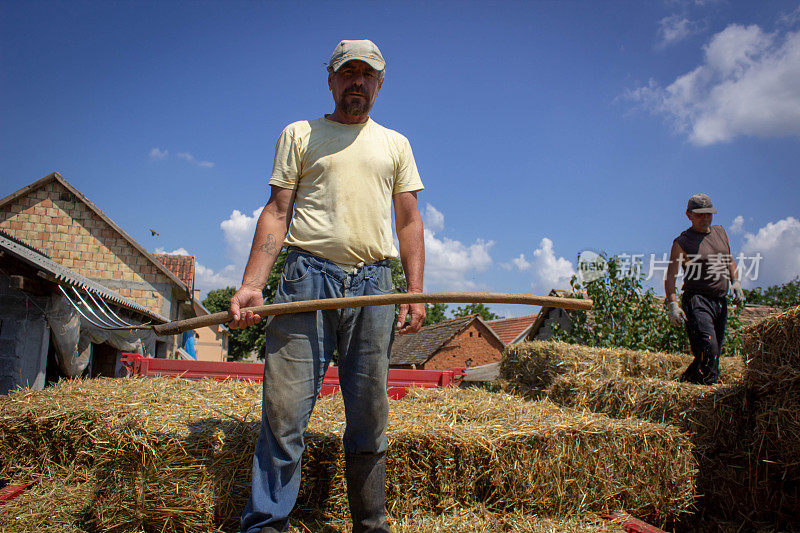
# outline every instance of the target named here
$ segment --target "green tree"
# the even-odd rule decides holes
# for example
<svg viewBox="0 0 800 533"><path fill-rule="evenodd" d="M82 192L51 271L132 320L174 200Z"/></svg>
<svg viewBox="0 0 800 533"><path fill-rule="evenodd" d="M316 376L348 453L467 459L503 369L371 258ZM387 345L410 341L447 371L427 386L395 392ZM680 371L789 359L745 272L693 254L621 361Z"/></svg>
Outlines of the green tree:
<svg viewBox="0 0 800 533"><path fill-rule="evenodd" d="M571 331L556 328L556 340L601 347L618 347L632 349L691 353L684 327L673 327L663 306L656 298L653 289L643 289L644 274L640 264L625 263L616 256L609 258L602 252L601 257L606 264L605 274L600 278L581 284L574 275L570 281L574 297L585 297L594 300L591 313L570 310ZM739 326L739 313L742 307L736 307L729 316L726 339L722 349L723 355L734 355L738 349L738 337L735 333Z"/></svg>
<svg viewBox="0 0 800 533"><path fill-rule="evenodd" d="M441 322L447 320L446 313L448 308L445 303L437 302L438 303L425 304L426 314L426 319L423 326L425 326Z"/></svg>
<svg viewBox="0 0 800 533"><path fill-rule="evenodd" d="M783 284L774 285L764 289L757 287L750 290L744 289L745 296L748 303L788 308L800 305L800 275L792 280Z"/></svg>
<svg viewBox="0 0 800 533"><path fill-rule="evenodd" d="M494 314L484 303L472 303L464 305L464 307L457 307L453 312L453 318L462 317L474 314L480 315L482 319L486 321L500 319L505 317Z"/></svg>
<svg viewBox="0 0 800 533"><path fill-rule="evenodd" d="M393 284L397 293L402 293L406 292L407 284L401 260L398 258L391 258L390 263L391 267Z"/></svg>
<svg viewBox="0 0 800 533"><path fill-rule="evenodd" d="M242 329L231 329L231 335L229 341L229 360L238 361L247 357L251 352L256 352L258 358L262 358L265 344L266 321L263 317L258 324ZM237 287L229 287L222 289L217 289L210 291L202 303L211 313L227 311L230 305L230 300L236 292ZM262 292L265 304L273 303L278 284L281 277L287 253L284 248L279 254L268 278L267 284Z"/></svg>

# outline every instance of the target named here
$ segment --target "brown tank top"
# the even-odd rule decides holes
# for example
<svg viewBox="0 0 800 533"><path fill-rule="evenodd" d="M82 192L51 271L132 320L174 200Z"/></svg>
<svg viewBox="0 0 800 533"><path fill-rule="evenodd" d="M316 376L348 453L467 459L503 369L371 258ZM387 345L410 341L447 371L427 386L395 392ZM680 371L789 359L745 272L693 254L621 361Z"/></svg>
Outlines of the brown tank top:
<svg viewBox="0 0 800 533"><path fill-rule="evenodd" d="M674 241L680 246L688 257L684 265L684 279L682 291L702 294L715 297L723 297L727 294L729 285L729 265L732 261L728 237L723 227L718 225L712 225L708 234L697 232L690 228L681 233Z"/></svg>

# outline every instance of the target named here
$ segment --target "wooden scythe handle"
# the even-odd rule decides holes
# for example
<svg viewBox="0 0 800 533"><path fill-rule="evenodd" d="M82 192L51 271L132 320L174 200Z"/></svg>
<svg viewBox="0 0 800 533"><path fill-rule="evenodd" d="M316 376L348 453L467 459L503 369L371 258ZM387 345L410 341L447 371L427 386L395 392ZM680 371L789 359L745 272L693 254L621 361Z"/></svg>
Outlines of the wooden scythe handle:
<svg viewBox="0 0 800 533"><path fill-rule="evenodd" d="M383 305L418 303L494 303L535 305L565 309L588 310L592 308L592 300L512 293L462 292L445 292L441 293L401 293L382 295L348 297L300 301L259 306L246 309L261 316L275 315L324 310ZM171 335L197 328L228 323L231 319L227 311L213 314L151 326L157 335Z"/></svg>

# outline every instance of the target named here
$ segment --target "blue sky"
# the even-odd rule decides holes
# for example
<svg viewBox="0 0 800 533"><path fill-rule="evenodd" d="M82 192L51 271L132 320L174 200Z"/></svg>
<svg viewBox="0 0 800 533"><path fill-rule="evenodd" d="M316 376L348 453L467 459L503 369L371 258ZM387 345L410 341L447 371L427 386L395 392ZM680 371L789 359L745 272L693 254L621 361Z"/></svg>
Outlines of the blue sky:
<svg viewBox="0 0 800 533"><path fill-rule="evenodd" d="M0 2L0 197L56 170L149 250L196 254L199 287L205 290L239 282L254 226L254 214L266 201L275 141L285 124L331 112L334 106L326 84L325 63L340 38L370 38L379 45L387 61L386 81L371 116L410 139L426 189L418 197L427 225L426 290L481 290L547 293L552 287L567 287L579 253L586 250L660 257L688 223L682 211L690 194L709 193L719 211L714 221L728 229L734 254L761 255L757 280L744 280L747 287L785 282L800 272L800 4L796 1L751 2L670 0L659 2ZM525 314L529 309L495 306L505 316ZM661 282L650 282L663 294Z"/></svg>

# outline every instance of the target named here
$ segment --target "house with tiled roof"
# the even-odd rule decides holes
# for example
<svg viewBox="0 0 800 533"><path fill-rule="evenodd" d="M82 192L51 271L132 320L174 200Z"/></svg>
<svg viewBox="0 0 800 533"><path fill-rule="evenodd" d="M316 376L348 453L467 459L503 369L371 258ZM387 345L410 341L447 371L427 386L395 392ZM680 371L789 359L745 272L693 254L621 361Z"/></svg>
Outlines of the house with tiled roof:
<svg viewBox="0 0 800 533"><path fill-rule="evenodd" d="M505 345L515 344L525 340L538 316L538 314L524 316L486 321L486 323L497 335Z"/></svg>
<svg viewBox="0 0 800 533"><path fill-rule="evenodd" d="M197 361L227 361L230 330L226 325L213 325L195 330L196 337L195 348ZM191 255L167 254L152 254L177 276L192 291L193 297L191 302L195 316L201 316L211 314L202 304L199 299L199 290L194 289L195 283L195 256Z"/></svg>
<svg viewBox="0 0 800 533"><path fill-rule="evenodd" d="M191 255L167 254L151 254L180 279L193 294L194 288L195 262L195 256Z"/></svg>
<svg viewBox="0 0 800 533"><path fill-rule="evenodd" d="M502 356L504 344L493 330L477 315L464 316L423 327L416 333L395 336L390 357L390 367L395 368L441 370L457 367L469 367L498 362Z"/></svg>
<svg viewBox="0 0 800 533"><path fill-rule="evenodd" d="M192 288L143 247L97 206L58 173L54 172L12 193L0 200L0 229L46 254L52 261L159 316L166 320L178 320L195 316L192 300ZM147 356L164 357L173 356L176 345L175 336L153 338L143 345L143 354Z"/></svg>

